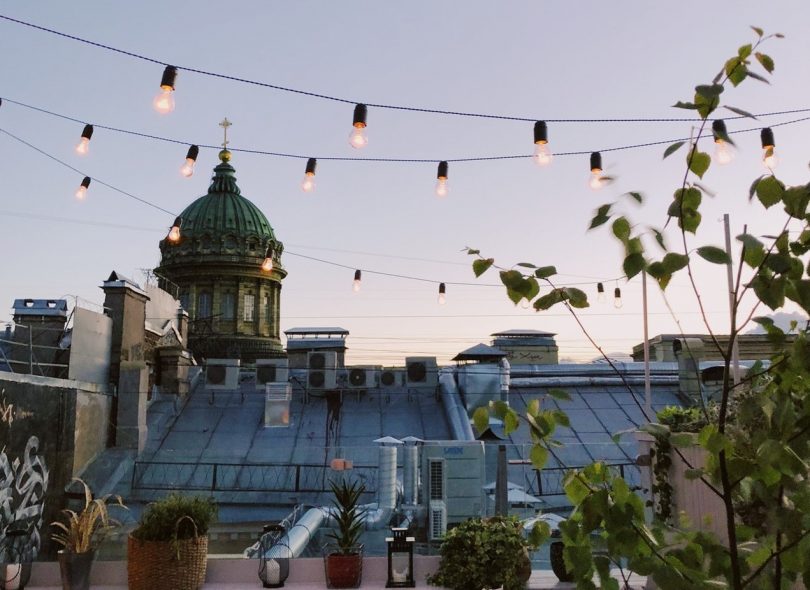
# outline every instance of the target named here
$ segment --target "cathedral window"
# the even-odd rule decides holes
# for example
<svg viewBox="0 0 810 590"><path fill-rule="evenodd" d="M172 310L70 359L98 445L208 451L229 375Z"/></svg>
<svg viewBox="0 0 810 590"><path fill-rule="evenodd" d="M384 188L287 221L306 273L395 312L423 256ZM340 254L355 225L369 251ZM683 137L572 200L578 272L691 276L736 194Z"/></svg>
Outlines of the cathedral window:
<svg viewBox="0 0 810 590"><path fill-rule="evenodd" d="M196 316L198 319L209 318L211 317L212 307L211 293L204 291L199 294L198 299L197 312Z"/></svg>
<svg viewBox="0 0 810 590"><path fill-rule="evenodd" d="M234 294L229 292L225 292L222 296L221 307L221 313L223 320L234 320L235 299Z"/></svg>
<svg viewBox="0 0 810 590"><path fill-rule="evenodd" d="M246 294L244 297L244 314L243 318L246 322L254 320L255 299L253 294Z"/></svg>

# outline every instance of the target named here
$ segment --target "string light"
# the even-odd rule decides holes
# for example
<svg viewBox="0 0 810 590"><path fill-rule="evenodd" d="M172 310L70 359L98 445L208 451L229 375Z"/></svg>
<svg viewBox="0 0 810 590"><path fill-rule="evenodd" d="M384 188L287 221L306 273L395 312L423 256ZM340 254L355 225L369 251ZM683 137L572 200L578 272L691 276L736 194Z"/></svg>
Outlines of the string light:
<svg viewBox="0 0 810 590"><path fill-rule="evenodd" d="M597 300L600 304L604 302L606 297L605 293L605 289L603 284L604 283L601 282L597 283Z"/></svg>
<svg viewBox="0 0 810 590"><path fill-rule="evenodd" d="M775 141L773 132L771 128L763 128L760 134L763 151L763 163L770 171L777 167L779 163L779 159L775 152Z"/></svg>
<svg viewBox="0 0 810 590"><path fill-rule="evenodd" d="M614 307L618 309L621 308L623 304L621 295L621 291L619 287L614 288Z"/></svg>
<svg viewBox="0 0 810 590"><path fill-rule="evenodd" d="M180 231L182 223L182 218L178 216L171 227L169 232L167 236L167 240L172 243L176 243L179 242L181 235Z"/></svg>
<svg viewBox="0 0 810 590"><path fill-rule="evenodd" d="M187 178L193 176L194 169L199 152L199 147L196 145L191 145L188 150L185 162L180 170L182 175Z"/></svg>
<svg viewBox="0 0 810 590"><path fill-rule="evenodd" d="M266 272L269 272L273 270L274 266L273 260L274 256L274 251L272 246L268 246L265 258L261 266L261 269Z"/></svg>
<svg viewBox="0 0 810 590"><path fill-rule="evenodd" d="M172 112L175 107L175 102L173 94L177 75L177 68L173 66L166 66L163 73L160 85L161 90L155 97L153 101L153 106L155 110L162 114L167 114Z"/></svg>
<svg viewBox="0 0 810 590"><path fill-rule="evenodd" d="M305 175L301 185L302 190L305 192L313 192L316 186L315 177L317 162L316 158L309 158L306 164Z"/></svg>
<svg viewBox="0 0 810 590"><path fill-rule="evenodd" d="M715 144L715 157L719 165L724 165L730 163L734 158L734 152L731 147L726 126L723 120L717 119L712 122L712 131Z"/></svg>
<svg viewBox="0 0 810 590"><path fill-rule="evenodd" d="M522 309L529 309L531 303L529 299L524 297L521 301L520 304Z"/></svg>
<svg viewBox="0 0 810 590"><path fill-rule="evenodd" d="M89 187L91 182L91 178L89 176L85 176L81 182L81 183L74 196L79 200L84 200L86 196L87 190Z"/></svg>
<svg viewBox="0 0 810 590"><path fill-rule="evenodd" d="M439 283L438 292L438 305L446 305L446 288L445 283Z"/></svg>
<svg viewBox="0 0 810 590"><path fill-rule="evenodd" d="M355 107L353 117L353 129L350 135L349 140L351 146L356 149L362 149L368 144L368 140L366 132L367 108L366 104L357 104Z"/></svg>
<svg viewBox="0 0 810 590"><path fill-rule="evenodd" d="M600 190L604 184L602 173L602 160L600 152L592 152L590 156L590 169L591 173L589 181L589 187L593 190Z"/></svg>
<svg viewBox="0 0 810 590"><path fill-rule="evenodd" d="M548 142L547 125L545 121L536 121L534 127L534 140L535 146L533 158L538 166L546 166L551 164L553 156L548 147Z"/></svg>
<svg viewBox="0 0 810 590"><path fill-rule="evenodd" d="M436 195L441 198L447 196L449 189L447 184L448 176L448 161L442 161L438 164L437 177L437 181L435 189Z"/></svg>
<svg viewBox="0 0 810 590"><path fill-rule="evenodd" d="M75 150L78 154L82 155L86 155L88 153L90 140L92 137L94 129L92 125L86 124L83 129L79 143L76 146Z"/></svg>
<svg viewBox="0 0 810 590"><path fill-rule="evenodd" d="M353 287L352 287L354 292L359 292L361 287L361 270L357 269L354 274Z"/></svg>

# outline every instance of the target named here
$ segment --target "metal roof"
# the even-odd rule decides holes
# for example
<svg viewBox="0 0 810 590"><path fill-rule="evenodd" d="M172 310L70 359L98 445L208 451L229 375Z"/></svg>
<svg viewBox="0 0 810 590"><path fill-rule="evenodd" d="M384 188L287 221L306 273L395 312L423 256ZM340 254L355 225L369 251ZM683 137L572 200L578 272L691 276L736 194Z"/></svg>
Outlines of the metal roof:
<svg viewBox="0 0 810 590"><path fill-rule="evenodd" d="M509 330L503 331L491 334L494 337L540 337L545 336L547 337L556 335L557 334L538 330L526 329L511 329Z"/></svg>
<svg viewBox="0 0 810 590"><path fill-rule="evenodd" d="M284 334L288 336L309 335L349 335L349 331L343 328L337 327L296 327L284 331Z"/></svg>
<svg viewBox="0 0 810 590"><path fill-rule="evenodd" d="M465 360L477 360L496 359L506 357L507 353L497 348L480 343L457 354L452 360L456 361Z"/></svg>

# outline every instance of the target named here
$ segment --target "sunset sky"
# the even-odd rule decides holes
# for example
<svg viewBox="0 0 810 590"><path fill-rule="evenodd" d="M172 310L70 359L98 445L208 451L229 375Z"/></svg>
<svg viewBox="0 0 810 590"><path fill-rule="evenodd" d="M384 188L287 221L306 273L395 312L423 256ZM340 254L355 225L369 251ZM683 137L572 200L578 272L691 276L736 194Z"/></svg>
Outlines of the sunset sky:
<svg viewBox="0 0 810 590"><path fill-rule="evenodd" d="M0 322L10 322L13 298L67 298L94 309L104 300L99 285L114 269L141 282L143 269L158 265L158 244L176 215L207 190L217 150L202 148L194 176L187 180L178 173L189 144L221 144L223 116L232 121L228 147L300 155L304 159L233 152L241 192L264 211L285 248L280 328L336 325L350 330L348 363L399 364L407 355L436 355L442 361L504 329L525 328L556 332L562 358L586 361L598 354L562 307L540 314L509 303L494 270L475 280L464 248L473 246L505 268L520 262L557 266L560 284L577 285L591 295L593 306L581 314L584 324L606 351L626 353L642 339L641 282L621 280L621 250L607 228L585 231L595 208L617 199L636 223L664 227L668 202L683 178L685 149L662 161L663 145L614 151L610 148L689 138L695 122L548 122L550 149L559 154L548 168L539 168L531 161L533 120L691 117L694 112L670 108L677 100L692 100L694 85L709 82L739 46L756 38L749 24L786 35L762 47L777 62L771 86L752 80L723 94L724 102L753 113L800 112L727 121L728 131L754 130L734 136L739 148L732 164L712 168L702 183L717 194L704 205L702 233L689 246L723 245L722 214L730 213L733 236L746 224L753 235L779 233L784 217L748 203L749 184L763 172L758 128L772 125L781 162L776 174L787 184L807 183L810 154L810 118L809 5L806 0L777 2L521 1L297 2L3 2L0 14L151 58L154 64L0 19L0 130L0 252ZM650 333L705 332L689 283L682 276L666 291L674 319L655 286L650 289ZM175 112L160 116L151 107L163 70L161 62L347 100L328 100L185 71L177 76ZM709 319L717 332L727 331L726 268L698 262L696 273ZM369 107L367 148L355 151L348 144L354 102L529 118L527 122ZM86 157L74 153L83 125L14 104L19 102L82 121L177 140L180 145L96 128ZM606 172L617 181L597 193L588 188L588 152L601 150ZM449 163L449 194L441 200L433 192L439 160L518 155L527 157ZM85 174L165 209L166 213L94 181L81 203L72 196ZM299 189L307 157L319 157L316 192L307 195ZM623 289L623 307L595 301L597 282ZM425 162L326 161L328 157L391 158ZM364 269L361 292L351 292L354 268ZM621 193L643 192L647 202L640 209ZM447 282L447 305L437 305L438 282ZM72 171L8 133L79 170ZM678 245L672 226L666 231L671 248ZM714 150L710 139L700 143L704 151Z"/></svg>

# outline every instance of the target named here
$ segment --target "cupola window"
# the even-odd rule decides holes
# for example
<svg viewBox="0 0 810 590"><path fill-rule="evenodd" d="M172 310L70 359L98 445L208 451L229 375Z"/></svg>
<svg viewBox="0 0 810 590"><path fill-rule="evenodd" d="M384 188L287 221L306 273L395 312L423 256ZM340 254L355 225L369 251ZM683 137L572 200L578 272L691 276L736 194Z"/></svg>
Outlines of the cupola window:
<svg viewBox="0 0 810 590"><path fill-rule="evenodd" d="M254 321L255 303L255 298L253 294L246 294L244 297L244 313L243 318L245 322L250 322Z"/></svg>
<svg viewBox="0 0 810 590"><path fill-rule="evenodd" d="M212 305L212 300L210 292L202 291L198 297L198 303L196 313L197 319L207 319L211 317Z"/></svg>
<svg viewBox="0 0 810 590"><path fill-rule="evenodd" d="M222 294L221 309L221 313L223 320L234 320L235 299L234 294L230 292L226 292Z"/></svg>

